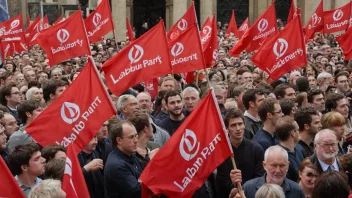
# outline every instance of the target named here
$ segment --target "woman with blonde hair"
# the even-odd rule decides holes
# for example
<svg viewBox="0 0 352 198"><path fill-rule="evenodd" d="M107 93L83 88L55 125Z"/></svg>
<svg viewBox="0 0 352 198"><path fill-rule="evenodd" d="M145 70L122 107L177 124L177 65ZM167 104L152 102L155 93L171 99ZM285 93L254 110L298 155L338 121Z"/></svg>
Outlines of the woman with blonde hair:
<svg viewBox="0 0 352 198"><path fill-rule="evenodd" d="M345 126L345 119L343 115L337 112L328 112L322 116L321 122L322 126L322 129L329 129L335 132L335 134L339 143L338 144L338 148L339 150L338 155L342 155L346 153L345 152L341 146L340 143L344 140Z"/></svg>

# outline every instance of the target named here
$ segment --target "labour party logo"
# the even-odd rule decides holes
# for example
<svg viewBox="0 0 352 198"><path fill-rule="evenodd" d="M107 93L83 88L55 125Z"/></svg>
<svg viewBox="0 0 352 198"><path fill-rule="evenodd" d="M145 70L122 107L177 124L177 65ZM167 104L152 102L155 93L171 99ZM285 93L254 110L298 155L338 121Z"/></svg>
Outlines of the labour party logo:
<svg viewBox="0 0 352 198"><path fill-rule="evenodd" d="M180 142L179 149L181 156L187 161L189 161L194 158L197 154L199 150L200 144L201 143L197 142L197 138L194 132L188 129L186 129L185 133L184 133ZM186 146L186 150L185 148Z"/></svg>
<svg viewBox="0 0 352 198"><path fill-rule="evenodd" d="M68 102L64 102L61 108L61 116L64 121L69 124L72 124L74 122L79 118L80 114L80 110L79 106L73 103ZM67 114L68 112L68 116Z"/></svg>

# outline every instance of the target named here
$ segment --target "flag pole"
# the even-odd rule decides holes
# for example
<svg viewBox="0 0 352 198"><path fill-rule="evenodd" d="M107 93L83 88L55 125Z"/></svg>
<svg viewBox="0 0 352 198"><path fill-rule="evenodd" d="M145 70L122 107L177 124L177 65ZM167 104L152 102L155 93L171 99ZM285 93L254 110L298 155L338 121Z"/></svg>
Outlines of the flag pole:
<svg viewBox="0 0 352 198"><path fill-rule="evenodd" d="M232 154L231 157L232 164L234 168L234 170L237 170L237 167L234 159L234 155L232 147L229 139L225 125L221 115L219 106L216 99L215 93L213 89L214 88L210 88L210 91L212 95L213 100L215 104L220 121L223 129L223 131L225 134L226 139L230 150ZM236 184L239 191L238 193L239 193L242 198L246 198L246 197L242 188L242 186L240 182L237 182Z"/></svg>

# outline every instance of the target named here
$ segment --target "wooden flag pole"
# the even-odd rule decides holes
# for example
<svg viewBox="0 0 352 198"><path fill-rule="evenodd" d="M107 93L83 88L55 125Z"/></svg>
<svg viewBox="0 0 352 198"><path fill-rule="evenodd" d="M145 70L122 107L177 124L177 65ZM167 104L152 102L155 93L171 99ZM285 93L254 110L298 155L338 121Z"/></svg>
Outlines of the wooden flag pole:
<svg viewBox="0 0 352 198"><path fill-rule="evenodd" d="M246 198L244 192L242 188L242 186L240 182L238 182L236 183L237 187L237 188L239 192L238 192L242 198ZM234 159L234 155L232 155L231 158L232 163L235 171L236 169L237 171L237 167Z"/></svg>

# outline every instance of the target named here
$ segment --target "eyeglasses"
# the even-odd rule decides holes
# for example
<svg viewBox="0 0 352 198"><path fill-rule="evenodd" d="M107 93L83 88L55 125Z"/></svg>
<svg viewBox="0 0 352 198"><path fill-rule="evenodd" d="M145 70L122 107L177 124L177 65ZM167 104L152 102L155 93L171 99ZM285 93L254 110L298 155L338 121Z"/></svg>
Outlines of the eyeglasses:
<svg viewBox="0 0 352 198"><path fill-rule="evenodd" d="M277 112L273 112L273 114L280 113L282 113L282 109L281 109Z"/></svg>
<svg viewBox="0 0 352 198"><path fill-rule="evenodd" d="M330 148L331 147L336 148L338 144L337 142L333 143L324 143L324 144L317 142L319 143L315 143L321 146L326 149L326 148Z"/></svg>
<svg viewBox="0 0 352 198"><path fill-rule="evenodd" d="M22 93L20 92L14 92L10 94L16 95L20 95Z"/></svg>
<svg viewBox="0 0 352 198"><path fill-rule="evenodd" d="M127 138L131 140L134 140L132 139L137 138L138 140L139 135L137 134L133 134L135 135L131 135L126 137L121 137L123 138Z"/></svg>

